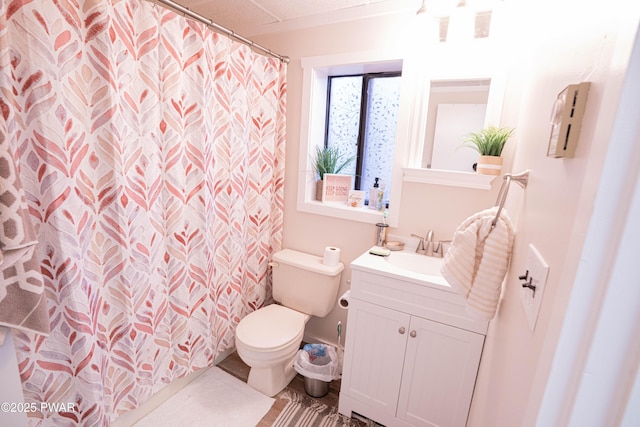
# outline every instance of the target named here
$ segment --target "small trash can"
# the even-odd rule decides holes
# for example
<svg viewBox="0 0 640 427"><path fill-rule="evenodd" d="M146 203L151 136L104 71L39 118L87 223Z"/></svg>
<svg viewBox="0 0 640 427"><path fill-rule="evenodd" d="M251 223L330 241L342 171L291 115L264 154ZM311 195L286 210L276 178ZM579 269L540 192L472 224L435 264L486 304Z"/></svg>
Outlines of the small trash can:
<svg viewBox="0 0 640 427"><path fill-rule="evenodd" d="M313 379L305 376L304 381L304 386L305 392L309 395L313 397L322 397L328 394L330 382L322 381L323 380Z"/></svg>
<svg viewBox="0 0 640 427"><path fill-rule="evenodd" d="M338 356L334 347L323 344L306 344L298 353L294 362L294 369L304 377L304 382L305 392L312 397L323 397L329 392L329 386L331 381L340 377Z"/></svg>

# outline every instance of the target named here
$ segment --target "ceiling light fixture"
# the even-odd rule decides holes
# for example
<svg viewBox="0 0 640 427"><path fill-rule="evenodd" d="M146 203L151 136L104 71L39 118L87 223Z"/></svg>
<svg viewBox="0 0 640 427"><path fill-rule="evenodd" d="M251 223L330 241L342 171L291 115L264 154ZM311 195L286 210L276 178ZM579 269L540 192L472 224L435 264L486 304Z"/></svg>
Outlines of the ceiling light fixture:
<svg viewBox="0 0 640 427"><path fill-rule="evenodd" d="M426 1L427 0L422 0L422 2L421 7L417 10L416 14L418 15L423 14L427 12Z"/></svg>

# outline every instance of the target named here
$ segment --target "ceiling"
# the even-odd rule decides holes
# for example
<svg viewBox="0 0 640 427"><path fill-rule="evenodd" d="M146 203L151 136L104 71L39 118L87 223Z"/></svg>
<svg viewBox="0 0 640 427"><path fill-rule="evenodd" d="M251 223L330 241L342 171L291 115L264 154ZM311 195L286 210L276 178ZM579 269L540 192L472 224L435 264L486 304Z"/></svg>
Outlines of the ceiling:
<svg viewBox="0 0 640 427"><path fill-rule="evenodd" d="M172 0L177 3L204 17L210 19L215 23L244 37L281 31L296 29L372 16L411 11L417 11L422 0Z"/></svg>

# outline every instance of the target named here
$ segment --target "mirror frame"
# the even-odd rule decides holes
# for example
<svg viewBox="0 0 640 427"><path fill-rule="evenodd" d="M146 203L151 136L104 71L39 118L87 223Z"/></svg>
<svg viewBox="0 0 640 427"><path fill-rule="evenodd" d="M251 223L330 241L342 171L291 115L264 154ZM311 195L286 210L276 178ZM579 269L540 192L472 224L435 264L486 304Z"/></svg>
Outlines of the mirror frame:
<svg viewBox="0 0 640 427"><path fill-rule="evenodd" d="M412 118L408 132L409 144L408 153L403 170L403 181L408 182L417 182L473 188L490 189L494 177L473 173L422 168L421 164L424 152L431 81L472 80L487 79L491 81L489 91L484 126L493 125L500 127L506 82L506 65L503 52L497 52L495 48L484 40L477 40L472 42L458 44L444 43L429 46L429 52L421 52L421 57L416 60L421 78L416 80L415 85L416 91Z"/></svg>

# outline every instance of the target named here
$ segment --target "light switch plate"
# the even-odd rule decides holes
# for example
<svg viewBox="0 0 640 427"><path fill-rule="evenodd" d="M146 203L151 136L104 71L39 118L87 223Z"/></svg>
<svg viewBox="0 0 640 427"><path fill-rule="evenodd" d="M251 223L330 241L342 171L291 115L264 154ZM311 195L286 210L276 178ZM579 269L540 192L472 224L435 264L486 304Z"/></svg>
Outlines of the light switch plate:
<svg viewBox="0 0 640 427"><path fill-rule="evenodd" d="M520 282L520 298L524 308L530 330L533 331L538 317L544 290L548 276L549 267L533 244L529 244L527 256L524 270L528 272L528 278ZM531 285L535 286L535 291L527 287L522 287L522 284L526 283L531 279Z"/></svg>

